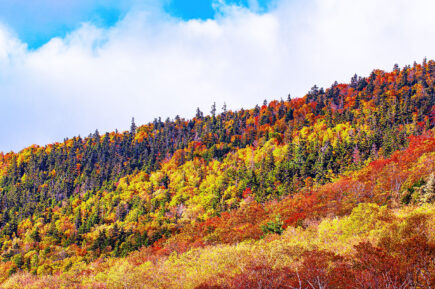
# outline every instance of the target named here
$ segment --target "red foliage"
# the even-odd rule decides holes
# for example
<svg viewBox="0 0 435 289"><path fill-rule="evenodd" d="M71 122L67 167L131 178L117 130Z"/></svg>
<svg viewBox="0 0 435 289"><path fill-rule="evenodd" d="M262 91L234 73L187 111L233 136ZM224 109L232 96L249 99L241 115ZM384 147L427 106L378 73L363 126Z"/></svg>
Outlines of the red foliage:
<svg viewBox="0 0 435 289"><path fill-rule="evenodd" d="M245 198L246 198L252 194L252 192L251 188L246 188L243 192L242 197Z"/></svg>

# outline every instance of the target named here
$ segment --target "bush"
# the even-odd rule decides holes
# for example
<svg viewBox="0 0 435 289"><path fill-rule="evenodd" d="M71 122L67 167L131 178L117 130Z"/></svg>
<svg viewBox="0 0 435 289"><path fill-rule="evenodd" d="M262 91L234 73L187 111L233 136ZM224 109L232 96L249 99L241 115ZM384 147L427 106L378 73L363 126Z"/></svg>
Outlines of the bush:
<svg viewBox="0 0 435 289"><path fill-rule="evenodd" d="M282 220L281 219L280 215L278 215L275 217L275 221L271 221L261 227L262 230L265 235L272 233L272 234L276 234L280 235L282 234L284 230L283 226L284 224Z"/></svg>

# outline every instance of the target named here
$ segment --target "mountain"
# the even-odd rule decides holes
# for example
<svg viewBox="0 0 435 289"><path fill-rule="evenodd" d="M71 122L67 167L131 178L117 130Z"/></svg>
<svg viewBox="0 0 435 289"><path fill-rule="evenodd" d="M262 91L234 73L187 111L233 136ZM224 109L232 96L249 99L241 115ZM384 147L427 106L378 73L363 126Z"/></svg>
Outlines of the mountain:
<svg viewBox="0 0 435 289"><path fill-rule="evenodd" d="M180 118L161 120L137 127L133 119L130 131L101 134L97 131L86 138L77 137L42 147L31 146L17 153L0 154L0 285L5 288L27 287L32 288L257 288L405 288L432 288L435 284L435 174L435 61L426 61L402 68L396 67L390 72L375 70L367 77L354 76L348 84L335 84L326 89L315 86L302 98L272 101L248 110L227 111L225 105L219 115L214 104L208 116L198 109L195 118L188 120Z"/></svg>

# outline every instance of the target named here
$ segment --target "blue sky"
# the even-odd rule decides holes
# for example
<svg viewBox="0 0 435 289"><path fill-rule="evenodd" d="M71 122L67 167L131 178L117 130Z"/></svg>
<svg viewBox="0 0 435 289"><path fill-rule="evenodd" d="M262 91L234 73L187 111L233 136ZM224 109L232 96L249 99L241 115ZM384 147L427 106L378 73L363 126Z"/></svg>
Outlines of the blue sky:
<svg viewBox="0 0 435 289"><path fill-rule="evenodd" d="M68 33L80 27L81 24L85 22L92 23L98 26L107 28L113 26L127 14L130 10L153 7L159 7L170 15L184 20L197 19L205 20L214 18L215 13L212 0L165 0L161 1L149 0L0 0L0 22L7 26L16 33L19 39L28 44L29 49L35 49L41 46L54 37L63 37ZM270 0L231 0L225 2L228 4L234 4L248 8L258 13L265 12L271 4Z"/></svg>
<svg viewBox="0 0 435 289"><path fill-rule="evenodd" d="M136 124L144 124L157 118L192 117L198 107L207 114L213 101L221 108L225 102L229 109L251 108L265 100L285 99L290 92L293 97L301 97L315 84L320 87L329 87L334 81L348 82L355 73L366 77L374 68L391 70L396 63L402 66L422 61L424 57L435 60L435 23L433 19L435 0L425 0L193 0L0 0L0 152L17 151L32 144L43 145L79 135L86 136L97 129L101 132L129 129L131 117L135 117Z"/></svg>

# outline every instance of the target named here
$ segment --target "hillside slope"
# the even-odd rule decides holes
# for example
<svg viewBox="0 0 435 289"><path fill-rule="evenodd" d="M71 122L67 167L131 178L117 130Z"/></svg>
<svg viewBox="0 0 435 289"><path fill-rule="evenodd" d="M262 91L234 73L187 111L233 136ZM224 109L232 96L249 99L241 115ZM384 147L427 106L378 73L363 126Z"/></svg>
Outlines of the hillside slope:
<svg viewBox="0 0 435 289"><path fill-rule="evenodd" d="M18 153L0 154L0 255L0 281L3 287L26 286L37 288L63 286L69 287L194 288L252 288L251 282L265 282L269 279L283 280L278 284L263 284L259 288L299 288L296 282L324 282L314 288L390 288L406 284L407 288L430 288L434 283L434 224L435 168L435 62L431 60L387 72L376 70L367 78L354 76L349 84L335 84L326 90L315 86L304 98L275 101L249 110L216 112L214 104L208 116L198 110L195 119L156 120L152 123L137 128L133 121L130 132L99 135L98 131L86 138L77 137L43 147L32 146ZM396 264L397 270L386 275L382 264ZM240 259L239 263L225 258L234 254ZM341 275L343 280L359 280L358 284L338 280ZM172 272L168 279L160 272Z"/></svg>

